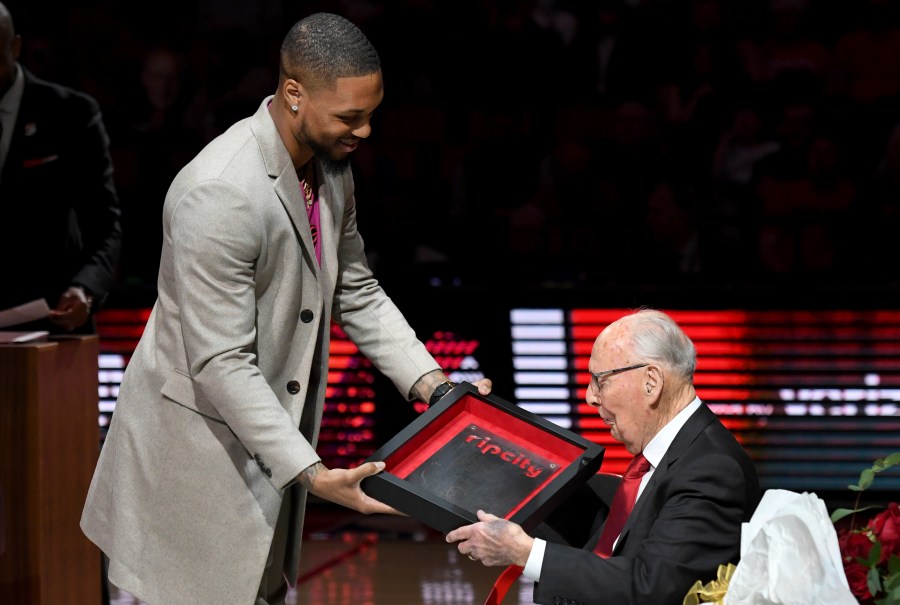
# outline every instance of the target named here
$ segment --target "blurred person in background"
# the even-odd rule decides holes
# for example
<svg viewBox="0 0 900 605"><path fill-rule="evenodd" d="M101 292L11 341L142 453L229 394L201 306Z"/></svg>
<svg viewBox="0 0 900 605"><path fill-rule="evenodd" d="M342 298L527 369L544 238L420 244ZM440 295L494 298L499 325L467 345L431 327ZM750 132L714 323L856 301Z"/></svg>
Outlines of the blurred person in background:
<svg viewBox="0 0 900 605"><path fill-rule="evenodd" d="M46 330L52 333L94 333L93 312L104 302L115 280L122 239L119 201L113 177L113 166L109 151L109 139L97 100L82 92L37 78L18 62L23 42L15 28L12 15L4 4L0 4L0 213L4 227L0 243L0 257L6 260L4 286L0 291L0 310L44 298L51 309L47 319L14 326L18 330Z"/></svg>

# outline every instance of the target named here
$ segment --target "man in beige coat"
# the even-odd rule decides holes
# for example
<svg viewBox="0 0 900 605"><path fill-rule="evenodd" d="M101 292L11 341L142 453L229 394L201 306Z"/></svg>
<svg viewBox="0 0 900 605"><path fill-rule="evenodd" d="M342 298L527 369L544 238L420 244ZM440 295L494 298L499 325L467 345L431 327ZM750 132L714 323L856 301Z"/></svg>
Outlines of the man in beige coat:
<svg viewBox="0 0 900 605"><path fill-rule="evenodd" d="M383 463L367 463L355 469L326 469L315 451L326 388L330 325L333 319L405 396L429 401L445 391L446 376L369 271L357 226L354 187L348 159L360 140L369 137L371 115L384 96L377 51L356 27L337 15L317 13L295 24L282 43L279 86L251 117L238 122L211 143L177 175L165 198L164 235L156 304L123 379L117 405L86 502L81 524L84 533L110 557L109 581L152 605L280 603L297 574L305 500L308 492L364 513L397 512L361 492L360 480L383 469ZM490 380L478 381L482 394L490 391Z"/></svg>

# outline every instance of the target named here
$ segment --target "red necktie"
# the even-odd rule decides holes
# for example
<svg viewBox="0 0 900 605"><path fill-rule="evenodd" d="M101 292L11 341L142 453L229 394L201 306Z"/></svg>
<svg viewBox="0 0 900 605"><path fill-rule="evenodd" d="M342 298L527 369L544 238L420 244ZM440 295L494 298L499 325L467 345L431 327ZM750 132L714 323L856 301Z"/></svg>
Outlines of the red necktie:
<svg viewBox="0 0 900 605"><path fill-rule="evenodd" d="M614 496L608 517L599 540L593 550L595 554L603 558L607 558L611 555L613 546L634 506L642 477L649 470L651 465L642 453L635 456L630 463Z"/></svg>

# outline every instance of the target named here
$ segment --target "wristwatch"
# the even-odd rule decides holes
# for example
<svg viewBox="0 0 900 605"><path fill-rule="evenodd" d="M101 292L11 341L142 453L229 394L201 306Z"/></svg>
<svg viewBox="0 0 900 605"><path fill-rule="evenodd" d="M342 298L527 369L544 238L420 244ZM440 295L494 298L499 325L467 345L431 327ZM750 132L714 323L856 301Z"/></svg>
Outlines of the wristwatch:
<svg viewBox="0 0 900 605"><path fill-rule="evenodd" d="M430 397L428 403L429 407L434 405L436 403L442 398L452 389L457 385L449 381L445 381L440 384L435 388Z"/></svg>

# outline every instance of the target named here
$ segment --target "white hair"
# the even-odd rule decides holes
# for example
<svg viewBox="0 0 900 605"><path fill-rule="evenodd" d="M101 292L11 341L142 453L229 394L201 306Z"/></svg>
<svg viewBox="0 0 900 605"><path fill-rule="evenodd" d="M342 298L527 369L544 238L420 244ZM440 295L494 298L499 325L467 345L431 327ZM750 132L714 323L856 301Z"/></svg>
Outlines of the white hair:
<svg viewBox="0 0 900 605"><path fill-rule="evenodd" d="M635 355L640 359L649 360L665 365L688 382L692 382L697 362L695 345L671 317L659 310L641 308L628 318Z"/></svg>

